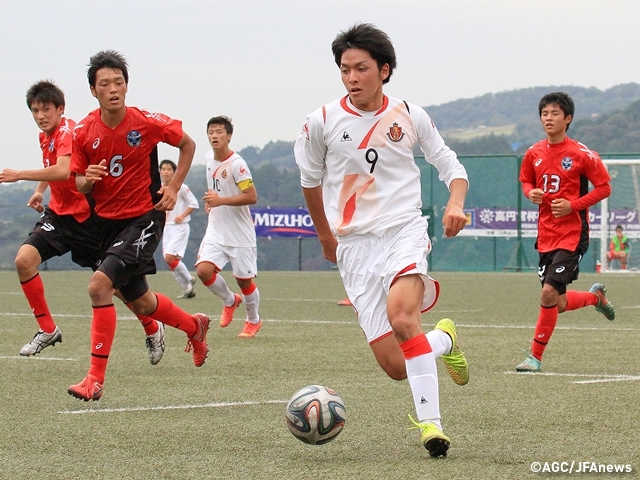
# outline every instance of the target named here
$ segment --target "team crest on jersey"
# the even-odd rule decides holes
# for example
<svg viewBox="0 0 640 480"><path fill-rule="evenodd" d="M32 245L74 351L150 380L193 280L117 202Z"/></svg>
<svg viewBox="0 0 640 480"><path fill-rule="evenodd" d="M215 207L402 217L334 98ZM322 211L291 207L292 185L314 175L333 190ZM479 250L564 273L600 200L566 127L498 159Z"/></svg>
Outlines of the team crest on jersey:
<svg viewBox="0 0 640 480"><path fill-rule="evenodd" d="M243 175L247 174L247 170L243 167L241 167L239 171L240 174Z"/></svg>
<svg viewBox="0 0 640 480"><path fill-rule="evenodd" d="M136 147L140 146L142 138L140 132L135 130L131 130L127 135L127 142L129 146L133 148Z"/></svg>
<svg viewBox="0 0 640 480"><path fill-rule="evenodd" d="M404 132L402 131L402 127L400 127L395 121L389 129L389 133L388 131L387 136L391 141L396 143L401 141L404 136Z"/></svg>
<svg viewBox="0 0 640 480"><path fill-rule="evenodd" d="M570 157L566 157L562 159L561 164L562 169L566 171L570 170L572 167L573 161Z"/></svg>
<svg viewBox="0 0 640 480"><path fill-rule="evenodd" d="M221 177L224 179L226 179L228 174L226 169L222 169L224 170L221 173Z"/></svg>
<svg viewBox="0 0 640 480"><path fill-rule="evenodd" d="M55 142L53 138L52 138L49 144L49 146L48 148L50 152L53 152L55 148Z"/></svg>

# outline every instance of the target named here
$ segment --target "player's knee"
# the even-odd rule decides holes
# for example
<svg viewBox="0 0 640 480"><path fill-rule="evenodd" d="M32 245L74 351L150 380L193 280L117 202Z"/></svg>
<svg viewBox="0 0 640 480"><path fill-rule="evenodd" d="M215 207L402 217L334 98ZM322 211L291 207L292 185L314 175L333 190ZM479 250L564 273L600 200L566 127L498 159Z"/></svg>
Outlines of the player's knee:
<svg viewBox="0 0 640 480"><path fill-rule="evenodd" d="M94 274L90 280L87 290L92 301L92 304L97 305L102 305L112 301L115 290L109 278L104 275L98 275Z"/></svg>
<svg viewBox="0 0 640 480"><path fill-rule="evenodd" d="M169 268L173 271L178 265L179 265L180 261L176 256L170 255L165 255L164 259Z"/></svg>
<svg viewBox="0 0 640 480"><path fill-rule="evenodd" d="M14 260L14 263L16 270L21 278L25 275L30 275L32 276L36 274L38 265L41 264L40 257L35 250L35 253L21 248L18 252Z"/></svg>
<svg viewBox="0 0 640 480"><path fill-rule="evenodd" d="M215 282L216 272L214 268L209 268L201 264L196 266L196 274L201 281L205 284L209 284Z"/></svg>
<svg viewBox="0 0 640 480"><path fill-rule="evenodd" d="M417 324L419 327L419 318L412 315L394 315L393 318L389 318L389 321L392 327L394 333L397 337L402 338L410 338L414 336L411 332L414 332Z"/></svg>
<svg viewBox="0 0 640 480"><path fill-rule="evenodd" d="M27 273L27 271L33 268L32 263L24 256L19 253L14 260L14 264L17 272L21 275Z"/></svg>

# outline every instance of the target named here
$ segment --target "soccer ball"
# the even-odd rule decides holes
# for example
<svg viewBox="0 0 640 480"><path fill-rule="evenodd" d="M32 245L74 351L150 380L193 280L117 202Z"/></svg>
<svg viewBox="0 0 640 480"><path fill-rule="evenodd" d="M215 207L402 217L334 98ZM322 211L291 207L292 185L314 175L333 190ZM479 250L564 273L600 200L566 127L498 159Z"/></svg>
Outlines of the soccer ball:
<svg viewBox="0 0 640 480"><path fill-rule="evenodd" d="M294 436L304 443L318 445L326 443L334 439L343 429L346 417L346 410L342 399L333 389L319 385L309 385L297 391L288 402L286 410L286 421L289 429Z"/></svg>

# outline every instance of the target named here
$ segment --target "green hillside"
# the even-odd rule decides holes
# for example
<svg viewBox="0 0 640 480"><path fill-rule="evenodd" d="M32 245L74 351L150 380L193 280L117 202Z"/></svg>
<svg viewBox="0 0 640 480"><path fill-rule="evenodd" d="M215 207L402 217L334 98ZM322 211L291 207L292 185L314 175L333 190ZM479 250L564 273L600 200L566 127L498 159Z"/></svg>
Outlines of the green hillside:
<svg viewBox="0 0 640 480"><path fill-rule="evenodd" d="M537 107L540 98L551 91L563 91L571 95L576 105L575 120L587 119L627 108L632 103L640 99L640 84L630 83L619 85L603 91L593 87L589 88L570 86L552 86L528 88L488 94L470 99L461 99L440 105L426 106L426 110L434 120L441 132L456 129L470 129L482 126L489 127L517 124L538 123Z"/></svg>

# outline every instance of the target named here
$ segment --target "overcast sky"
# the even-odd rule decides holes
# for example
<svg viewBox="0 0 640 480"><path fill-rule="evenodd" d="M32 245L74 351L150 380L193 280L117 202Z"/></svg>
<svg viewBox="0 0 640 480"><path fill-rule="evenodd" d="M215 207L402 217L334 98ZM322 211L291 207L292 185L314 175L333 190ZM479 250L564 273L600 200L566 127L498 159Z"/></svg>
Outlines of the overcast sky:
<svg viewBox="0 0 640 480"><path fill-rule="evenodd" d="M533 86L568 85L606 89L622 83L640 82L640 26L640 0L224 0L112 0L104 3L91 0L26 1L8 0L0 3L0 90L1 94L0 139L3 147L0 168L41 168L41 158L37 140L38 129L25 104L25 92L36 80L52 79L66 92L66 115L78 121L97 106L86 81L86 65L90 56L100 50L115 49L124 54L131 66L127 103L163 113L183 121L185 130L198 143L194 162L202 163L207 148L206 123L211 116L222 114L232 116L236 129L231 145L236 151L250 145L262 148L270 141L294 141L308 113L345 93L329 47L338 32L357 22L372 22L388 33L396 48L398 68L384 91L422 106L437 105L463 98ZM162 158L177 158L176 150L164 145L160 151Z"/></svg>

